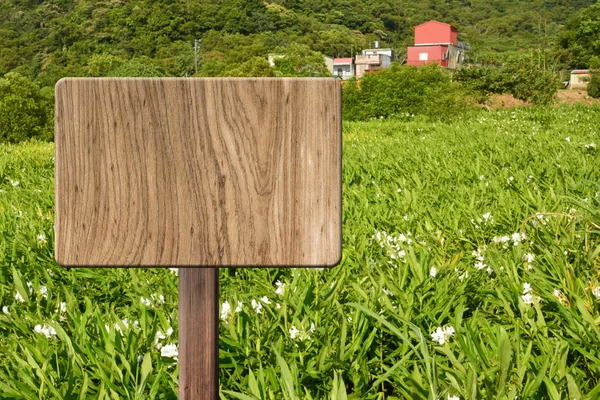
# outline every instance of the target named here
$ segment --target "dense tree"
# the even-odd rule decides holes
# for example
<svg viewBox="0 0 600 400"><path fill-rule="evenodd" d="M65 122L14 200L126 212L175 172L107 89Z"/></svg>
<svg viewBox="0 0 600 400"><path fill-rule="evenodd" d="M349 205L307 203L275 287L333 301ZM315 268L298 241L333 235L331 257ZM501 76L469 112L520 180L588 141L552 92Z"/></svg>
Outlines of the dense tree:
<svg viewBox="0 0 600 400"><path fill-rule="evenodd" d="M559 43L561 48L568 50L571 62L571 67L580 68L587 68L590 64L591 58L595 56L600 56L600 4L594 4L581 12L569 21L560 34Z"/></svg>
<svg viewBox="0 0 600 400"><path fill-rule="evenodd" d="M44 85L52 85L62 76L83 76L108 74L102 55L112 55L124 63L133 58L146 57L160 62L165 74L175 76L189 76L194 70L193 39L202 39L203 53L218 51L224 55L221 59L202 58L200 74L219 74L235 68L255 57L264 57L277 48L299 43L313 50L340 57L344 57L376 40L402 54L413 39L413 26L431 19L438 19L458 26L460 39L472 43L472 58L481 61L502 58L502 54L523 49L561 49L555 55L556 63L562 66L584 66L590 56L598 53L598 4L577 14L580 10L593 4L594 0L430 0L419 2L408 0L151 0L114 1L108 0L60 0L38 1L2 0L0 4L0 75L12 71L37 79ZM559 38L557 32L571 15L575 15Z"/></svg>
<svg viewBox="0 0 600 400"><path fill-rule="evenodd" d="M275 58L274 62L276 71L278 76L297 76L304 77L331 76L325 65L324 56L320 53L312 50L307 46L299 44L293 44L286 47L280 47L275 49L275 53L281 56Z"/></svg>
<svg viewBox="0 0 600 400"><path fill-rule="evenodd" d="M35 137L44 140L51 140L53 135L52 114L53 92L49 90L41 90L39 86L31 80L16 73L10 72L0 79L0 142L10 142L14 143Z"/></svg>

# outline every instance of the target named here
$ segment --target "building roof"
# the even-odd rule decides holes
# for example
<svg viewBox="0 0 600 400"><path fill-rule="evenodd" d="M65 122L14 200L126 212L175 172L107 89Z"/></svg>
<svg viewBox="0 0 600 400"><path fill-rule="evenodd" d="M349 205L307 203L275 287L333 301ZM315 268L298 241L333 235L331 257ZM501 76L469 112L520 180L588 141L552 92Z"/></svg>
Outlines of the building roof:
<svg viewBox="0 0 600 400"><path fill-rule="evenodd" d="M453 26L453 25L438 21L434 20L431 20L429 21L415 26L415 28L421 26L428 24L434 23L439 24L445 25L455 29L456 31L457 29L457 28Z"/></svg>
<svg viewBox="0 0 600 400"><path fill-rule="evenodd" d="M352 58L350 57L346 58L335 58L334 60L334 64L351 64L352 62Z"/></svg>
<svg viewBox="0 0 600 400"><path fill-rule="evenodd" d="M571 71L571 74L586 74L590 73L590 70L588 69L576 69Z"/></svg>

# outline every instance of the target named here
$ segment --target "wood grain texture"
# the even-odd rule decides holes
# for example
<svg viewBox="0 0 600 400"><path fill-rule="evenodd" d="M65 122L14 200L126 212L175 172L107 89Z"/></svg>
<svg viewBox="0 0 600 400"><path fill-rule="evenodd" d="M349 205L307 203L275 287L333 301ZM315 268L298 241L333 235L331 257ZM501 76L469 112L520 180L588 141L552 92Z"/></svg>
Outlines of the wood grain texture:
<svg viewBox="0 0 600 400"><path fill-rule="evenodd" d="M220 267L235 266L269 267L335 266L341 258L341 86L332 78L229 78L225 79L147 78L65 78L56 85L55 138L55 258L63 266L131 267L202 266Z"/></svg>
<svg viewBox="0 0 600 400"><path fill-rule="evenodd" d="M179 341L179 399L194 400L218 400L219 364L218 356L219 346L219 321L218 317L219 307L219 283L218 278L219 270L212 268L180 268L179 273Z"/></svg>

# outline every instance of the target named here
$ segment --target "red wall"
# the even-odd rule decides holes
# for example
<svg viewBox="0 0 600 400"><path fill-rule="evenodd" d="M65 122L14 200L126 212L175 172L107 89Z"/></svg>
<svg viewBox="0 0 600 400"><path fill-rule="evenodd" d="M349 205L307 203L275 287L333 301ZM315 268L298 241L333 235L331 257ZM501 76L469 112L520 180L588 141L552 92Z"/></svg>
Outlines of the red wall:
<svg viewBox="0 0 600 400"><path fill-rule="evenodd" d="M448 43L457 44L457 30L449 25L435 21L431 21L415 27L415 45L434 43Z"/></svg>
<svg viewBox="0 0 600 400"><path fill-rule="evenodd" d="M448 46L418 46L414 47L408 47L407 56L407 64L420 66L425 64L434 62L442 66L448 66L448 59L442 61L443 53L448 50ZM419 61L419 53L428 53L428 61Z"/></svg>

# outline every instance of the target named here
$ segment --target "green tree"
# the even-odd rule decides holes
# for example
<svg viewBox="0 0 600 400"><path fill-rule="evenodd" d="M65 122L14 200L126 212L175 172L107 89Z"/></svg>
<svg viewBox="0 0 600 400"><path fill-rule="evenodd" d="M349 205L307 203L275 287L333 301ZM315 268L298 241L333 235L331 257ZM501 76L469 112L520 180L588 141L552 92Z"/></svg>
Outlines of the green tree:
<svg viewBox="0 0 600 400"><path fill-rule="evenodd" d="M100 54L94 54L89 60L87 64L87 76L94 77L103 77L108 75L112 71L124 64L125 60L117 56L111 54L105 53Z"/></svg>
<svg viewBox="0 0 600 400"><path fill-rule="evenodd" d="M141 57L134 58L113 70L109 72L108 76L113 77L164 77L166 74L164 67L159 61L143 56Z"/></svg>
<svg viewBox="0 0 600 400"><path fill-rule="evenodd" d="M596 72L591 74L593 75L592 76L589 82L587 87L587 91L588 95L594 98L600 98L600 73Z"/></svg>
<svg viewBox="0 0 600 400"><path fill-rule="evenodd" d="M311 50L308 46L294 43L286 47L277 47L274 53L280 55L280 57L275 58L274 62L276 71L278 76L297 76L302 77L317 76L332 76L326 67L323 55L318 52Z"/></svg>
<svg viewBox="0 0 600 400"><path fill-rule="evenodd" d="M559 47L566 49L571 53L571 67L578 68L588 68L592 57L600 55L600 2L585 9L570 20L559 34Z"/></svg>
<svg viewBox="0 0 600 400"><path fill-rule="evenodd" d="M228 70L221 74L221 76L238 77L275 77L275 70L272 68L267 59L260 57L254 57L249 60L239 65L238 67Z"/></svg>
<svg viewBox="0 0 600 400"><path fill-rule="evenodd" d="M16 73L10 72L0 79L0 141L14 143L31 138L37 138L43 140L51 140L53 135L53 91L43 90L34 82Z"/></svg>

